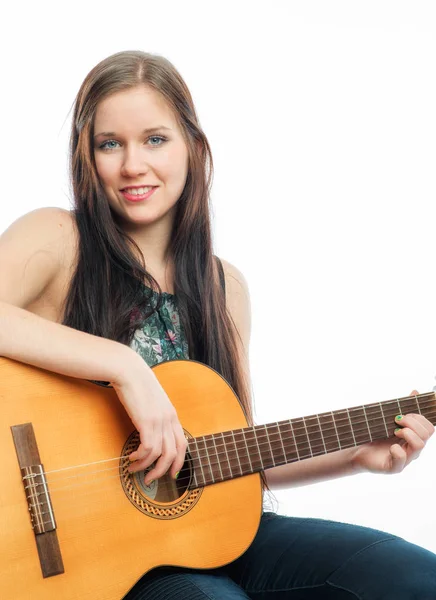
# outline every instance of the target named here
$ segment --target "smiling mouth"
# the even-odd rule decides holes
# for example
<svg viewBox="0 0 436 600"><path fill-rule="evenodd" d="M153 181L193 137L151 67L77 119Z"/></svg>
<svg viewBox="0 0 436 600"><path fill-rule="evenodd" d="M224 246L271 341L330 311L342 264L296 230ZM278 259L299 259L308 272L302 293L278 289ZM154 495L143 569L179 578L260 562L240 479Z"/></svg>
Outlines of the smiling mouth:
<svg viewBox="0 0 436 600"><path fill-rule="evenodd" d="M125 199L130 202L139 202L148 199L158 188L158 186L150 187L152 186L146 186L139 188L126 188L120 191Z"/></svg>
<svg viewBox="0 0 436 600"><path fill-rule="evenodd" d="M127 187L122 189L121 192L123 193L127 193L131 195L143 195L147 193L153 189L158 186L142 186L144 187L139 187L131 188Z"/></svg>

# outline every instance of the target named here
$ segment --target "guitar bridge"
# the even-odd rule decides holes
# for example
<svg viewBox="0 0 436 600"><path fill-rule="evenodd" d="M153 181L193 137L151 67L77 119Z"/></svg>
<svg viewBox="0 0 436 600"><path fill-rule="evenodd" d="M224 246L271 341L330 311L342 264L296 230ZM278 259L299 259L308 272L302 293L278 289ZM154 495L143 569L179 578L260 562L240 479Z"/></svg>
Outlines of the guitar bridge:
<svg viewBox="0 0 436 600"><path fill-rule="evenodd" d="M56 529L56 525L43 467L43 464L21 467L22 478L32 525L35 534L42 534Z"/></svg>
<svg viewBox="0 0 436 600"><path fill-rule="evenodd" d="M31 423L10 426L19 464L32 526L34 533L42 574L44 578L64 573L64 567L58 540L53 510L49 494L48 487L40 457L33 427Z"/></svg>

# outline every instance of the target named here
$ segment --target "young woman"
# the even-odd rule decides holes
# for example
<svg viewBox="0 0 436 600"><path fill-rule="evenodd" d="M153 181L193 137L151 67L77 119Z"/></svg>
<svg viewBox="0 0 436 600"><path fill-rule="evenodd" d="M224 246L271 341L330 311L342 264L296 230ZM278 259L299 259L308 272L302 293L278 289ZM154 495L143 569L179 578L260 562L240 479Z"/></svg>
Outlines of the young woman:
<svg viewBox="0 0 436 600"><path fill-rule="evenodd" d="M244 278L234 266L213 256L208 205L213 161L207 139L200 127L189 90L176 69L163 57L139 52L121 52L102 61L87 76L76 99L71 136L71 167L75 206L71 212L53 208L39 209L18 219L0 238L0 355L73 377L111 382L140 436L139 449L131 455L131 471L140 471L155 463L146 478L146 484L168 472L175 478L183 465L187 444L175 410L149 366L168 359L193 358L214 368L230 382L250 415L248 348L250 333L249 295ZM127 595L126 599L288 599L304 598L425 599L436 598L436 556L395 536L371 529L314 519L298 519L264 513L257 536L246 553L231 564L209 572L160 567L144 576ZM421 414L402 415L395 441L390 439L271 469L264 474L271 488L366 471L397 473L418 456L435 429Z"/></svg>

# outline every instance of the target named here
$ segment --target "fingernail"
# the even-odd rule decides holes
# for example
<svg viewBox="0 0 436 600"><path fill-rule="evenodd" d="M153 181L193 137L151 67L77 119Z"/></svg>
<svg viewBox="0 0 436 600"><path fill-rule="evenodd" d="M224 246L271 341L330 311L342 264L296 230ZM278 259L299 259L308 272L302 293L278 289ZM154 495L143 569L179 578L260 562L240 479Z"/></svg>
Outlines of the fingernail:
<svg viewBox="0 0 436 600"><path fill-rule="evenodd" d="M152 485L154 482L154 480L152 480L148 482L144 482L147 487L148 485L148 487Z"/></svg>
<svg viewBox="0 0 436 600"><path fill-rule="evenodd" d="M403 415L397 415L395 418L396 421L398 421L402 419L403 417Z"/></svg>
<svg viewBox="0 0 436 600"><path fill-rule="evenodd" d="M393 431L396 432L397 432L401 430L401 429L402 428L398 427Z"/></svg>
<svg viewBox="0 0 436 600"><path fill-rule="evenodd" d="M175 479L177 479L180 473L180 471L175 474Z"/></svg>

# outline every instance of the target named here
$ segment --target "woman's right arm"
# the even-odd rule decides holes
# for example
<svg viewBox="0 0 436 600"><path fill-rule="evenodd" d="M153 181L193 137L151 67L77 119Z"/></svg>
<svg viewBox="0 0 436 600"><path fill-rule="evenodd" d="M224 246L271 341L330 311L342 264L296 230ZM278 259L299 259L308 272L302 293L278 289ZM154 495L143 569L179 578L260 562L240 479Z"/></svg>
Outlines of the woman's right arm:
<svg viewBox="0 0 436 600"><path fill-rule="evenodd" d="M135 471L144 469L157 459L156 467L147 475L147 481L160 477L171 467L170 473L173 477L182 467L186 449L186 441L175 410L153 372L138 354L123 344L79 331L44 318L28 310L44 293L65 266L63 259L66 244L70 244L73 235L72 218L68 212L60 209L48 208L38 210L21 217L0 238L0 355L9 358L58 373L73 377L111 382L133 423L140 433L141 445L131 458L137 460L132 467Z"/></svg>

